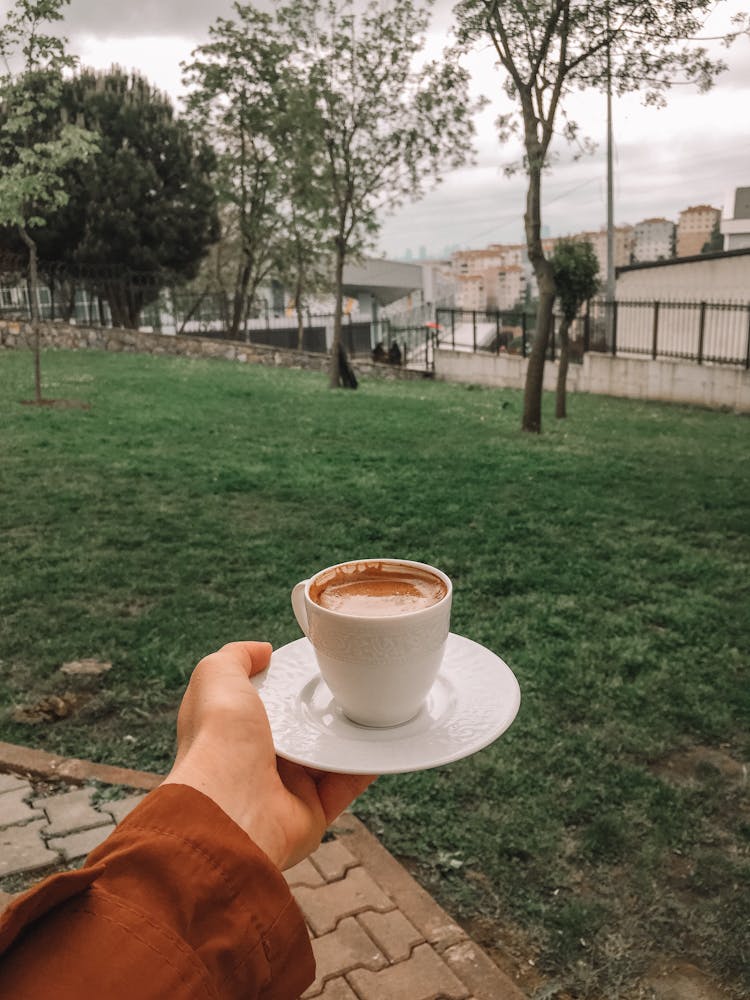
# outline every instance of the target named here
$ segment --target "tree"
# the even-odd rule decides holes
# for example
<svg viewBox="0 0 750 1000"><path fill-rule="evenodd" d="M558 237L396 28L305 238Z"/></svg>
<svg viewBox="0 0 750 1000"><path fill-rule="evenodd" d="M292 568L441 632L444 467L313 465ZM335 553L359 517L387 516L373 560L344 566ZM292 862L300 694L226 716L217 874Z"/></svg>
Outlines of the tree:
<svg viewBox="0 0 750 1000"><path fill-rule="evenodd" d="M115 326L138 327L142 308L158 298L162 286L193 278L208 248L218 235L216 199L210 178L215 159L209 144L194 138L187 122L176 117L169 98L155 89L143 76L114 67L105 73L85 70L63 81L57 104L48 117L46 127L53 132L61 119L81 123L97 136L98 152L83 163L71 163L63 174L68 201L48 218L46 228L37 235L43 268L51 285L59 284L61 276L85 283L92 292L108 302Z"/></svg>
<svg viewBox="0 0 750 1000"><path fill-rule="evenodd" d="M501 140L520 132L528 181L524 220L529 257L538 282L540 303L536 333L528 365L522 426L525 431L540 432L543 373L555 294L554 275L542 246L542 173L551 161L550 144L563 118L562 134L571 141L580 137L577 123L565 119L564 100L576 89L611 87L618 94L643 90L647 104L666 104L664 94L675 82L695 84L705 92L726 65L712 59L697 38L714 0L591 0L585 4L567 0L550 0L542 5L534 0L462 0L456 8L460 38L465 45L490 40L505 76L504 92L515 103L515 111L499 118ZM746 16L741 14L730 42L743 30Z"/></svg>
<svg viewBox="0 0 750 1000"><path fill-rule="evenodd" d="M90 274L89 285L109 303L115 325L137 328L142 307L157 299L162 286L194 278L203 257L218 235L216 199L211 180L215 157L209 144L192 136L188 122L176 117L171 101L138 73L126 73L116 67L105 73L84 72L66 83L63 94L63 110L98 133L100 152L83 166L75 169L70 180L76 193L75 204L83 221L83 234L68 256L73 268Z"/></svg>
<svg viewBox="0 0 750 1000"><path fill-rule="evenodd" d="M550 263L562 313L562 319L559 330L561 345L556 392L556 418L566 418L566 383L569 360L569 330L582 305L593 297L599 289L599 263L592 244L588 241L567 239L557 241Z"/></svg>
<svg viewBox="0 0 750 1000"><path fill-rule="evenodd" d="M62 9L69 0L16 0L0 32L0 55L5 65L0 82L0 225L14 227L27 251L31 313L34 347L35 403L42 403L41 381L38 252L33 233L36 228L43 227L53 210L65 205L68 197L64 184L65 169L72 163L85 161L96 148L94 137L84 129L58 118L57 126L51 134L45 127L50 115L58 105L63 83L63 72L75 65L75 59L65 52L66 39L44 33L46 24L62 20ZM14 72L13 63L20 63L20 68Z"/></svg>
<svg viewBox="0 0 750 1000"><path fill-rule="evenodd" d="M470 158L475 105L468 96L468 75L454 59L418 65L429 19L427 10L411 0L395 0L387 5L371 2L358 11L350 0L298 0L279 9L277 17L285 37L293 41L292 65L314 98L315 113L305 125L315 130L318 152L311 181L324 205L319 229L331 239L335 307L330 386L344 385L346 358L341 340L344 265L371 246L384 214L409 198L418 198L428 183L439 180L443 171L460 166Z"/></svg>
<svg viewBox="0 0 750 1000"><path fill-rule="evenodd" d="M219 18L209 30L210 42L193 51L193 61L183 66L183 80L191 89L186 101L187 113L196 130L210 136L219 156L214 181L222 209L222 216L235 232L239 251L233 283L229 332L236 337L246 313L252 306L260 285L271 273L277 256L278 241L283 228L280 158L294 154L293 140L281 127L287 100L288 62L292 43L275 33L273 18L248 4L234 3L236 19Z"/></svg>
<svg viewBox="0 0 750 1000"><path fill-rule="evenodd" d="M702 245L701 254L720 252L724 250L724 238L720 228L720 220L717 218L714 223L709 240Z"/></svg>

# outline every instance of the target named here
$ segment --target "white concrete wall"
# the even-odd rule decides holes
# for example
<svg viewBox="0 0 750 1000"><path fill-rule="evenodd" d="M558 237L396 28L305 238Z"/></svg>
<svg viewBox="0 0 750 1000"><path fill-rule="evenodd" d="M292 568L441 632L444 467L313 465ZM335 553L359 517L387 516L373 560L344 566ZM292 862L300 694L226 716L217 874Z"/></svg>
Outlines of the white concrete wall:
<svg viewBox="0 0 750 1000"><path fill-rule="evenodd" d="M667 360L648 360L621 358L590 352L585 355L582 365L570 364L566 388L572 392L586 392L620 397L686 403L750 413L750 373L743 368ZM524 389L528 361L518 356L457 352L438 350L435 357L435 375L440 380ZM544 375L544 389L554 391L556 384L558 363L546 361Z"/></svg>
<svg viewBox="0 0 750 1000"><path fill-rule="evenodd" d="M616 296L618 300L636 300L697 302L701 301L724 302L728 301L750 302L750 254L738 256L683 262L678 259L665 265L637 268L620 272L617 277Z"/></svg>

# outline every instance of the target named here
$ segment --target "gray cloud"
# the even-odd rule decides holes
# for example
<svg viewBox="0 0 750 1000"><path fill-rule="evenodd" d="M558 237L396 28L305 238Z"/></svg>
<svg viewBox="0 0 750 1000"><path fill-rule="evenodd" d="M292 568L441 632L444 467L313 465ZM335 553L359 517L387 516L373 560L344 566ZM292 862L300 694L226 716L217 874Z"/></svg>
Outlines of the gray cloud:
<svg viewBox="0 0 750 1000"><path fill-rule="evenodd" d="M232 17L234 0L213 0L209 5L203 0L133 0L72 0L65 14L65 31L68 35L89 34L101 37L130 37L142 35L174 35L201 38L206 35L209 25L219 17ZM454 0L438 0L434 9L434 24L444 28L449 24ZM260 9L269 11L278 5L272 0L260 0L254 5ZM8 7L8 0L0 3L0 12Z"/></svg>

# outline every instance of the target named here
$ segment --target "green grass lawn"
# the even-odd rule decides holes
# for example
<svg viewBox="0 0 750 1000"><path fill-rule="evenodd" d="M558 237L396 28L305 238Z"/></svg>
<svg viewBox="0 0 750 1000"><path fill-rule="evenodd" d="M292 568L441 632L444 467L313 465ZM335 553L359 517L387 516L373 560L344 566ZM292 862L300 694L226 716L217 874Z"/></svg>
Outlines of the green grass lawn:
<svg viewBox="0 0 750 1000"><path fill-rule="evenodd" d="M323 376L214 362L89 353L45 353L45 396L83 399L91 410L20 407L31 392L31 356L0 352L0 739L126 766L162 769L170 762L176 706L192 667L203 654L234 638L262 638L280 645L300 636L288 602L292 584L327 564L364 555L398 556L434 563L453 577L455 588L453 629L498 651L516 672L524 695L519 718L504 739L471 759L429 772L379 779L355 810L436 897L502 961L504 941L519 940L550 996L636 997L635 982L656 962L676 956L720 979L732 997L749 988L750 869L747 764L749 754L748 457L750 422L746 417L682 407L574 395L569 421L555 423L549 406L542 437L520 434L520 393L441 384L365 381L357 393L328 391ZM79 696L71 717L37 725L13 721L13 709L68 690ZM95 679L63 678L59 665L85 656L113 661L112 672Z"/></svg>

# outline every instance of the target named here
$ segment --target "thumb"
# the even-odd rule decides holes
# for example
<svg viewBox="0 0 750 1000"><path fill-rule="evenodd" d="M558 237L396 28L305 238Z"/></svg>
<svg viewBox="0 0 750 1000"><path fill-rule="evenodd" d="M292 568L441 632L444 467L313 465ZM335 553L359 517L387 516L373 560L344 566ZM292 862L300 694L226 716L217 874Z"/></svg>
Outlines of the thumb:
<svg viewBox="0 0 750 1000"><path fill-rule="evenodd" d="M220 654L225 655L243 668L247 676L251 677L263 671L269 666L272 653L272 646L269 642L249 641L240 641L226 644L219 650Z"/></svg>

